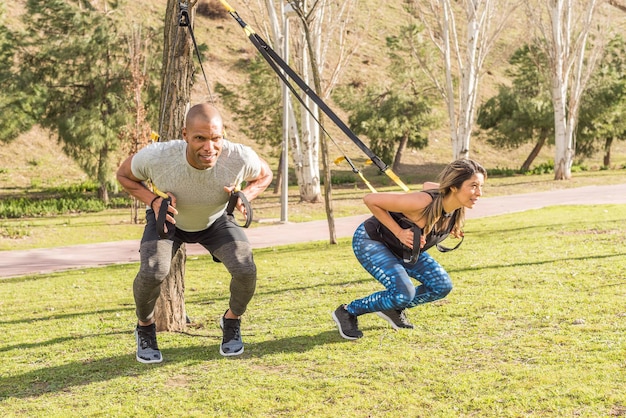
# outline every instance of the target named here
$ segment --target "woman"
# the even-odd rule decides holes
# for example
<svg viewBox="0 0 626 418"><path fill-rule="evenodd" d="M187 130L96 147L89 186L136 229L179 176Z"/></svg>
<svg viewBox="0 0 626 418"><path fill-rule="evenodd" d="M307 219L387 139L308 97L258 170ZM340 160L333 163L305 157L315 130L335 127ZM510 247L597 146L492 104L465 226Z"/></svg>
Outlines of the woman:
<svg viewBox="0 0 626 418"><path fill-rule="evenodd" d="M481 165L471 160L462 159L450 163L439 176L439 183L424 183L424 191L411 193L372 193L364 196L364 202L373 215L359 226L353 236L353 249L359 263L387 289L338 307L332 315L342 337L351 340L360 338L364 335L358 328L357 316L373 312L389 322L394 329L414 327L406 318L405 309L443 298L453 289L449 274L425 251L434 246L444 252L450 250L439 243L450 235L463 239L462 229L465 217L465 208L473 208L481 195L484 182L487 176L486 171ZM421 283L415 288L411 277Z"/></svg>

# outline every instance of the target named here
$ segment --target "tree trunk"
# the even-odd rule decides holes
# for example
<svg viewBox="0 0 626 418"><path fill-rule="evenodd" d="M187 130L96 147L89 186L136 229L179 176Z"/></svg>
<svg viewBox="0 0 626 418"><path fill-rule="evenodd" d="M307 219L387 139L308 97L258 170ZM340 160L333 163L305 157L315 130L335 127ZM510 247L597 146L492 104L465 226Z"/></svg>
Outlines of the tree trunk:
<svg viewBox="0 0 626 418"><path fill-rule="evenodd" d="M179 332L185 330L187 316L184 301L184 278L186 255L186 251L185 244L183 243L176 253L172 261L169 277L161 284L161 293L155 305L155 318L157 331L166 331Z"/></svg>
<svg viewBox="0 0 626 418"><path fill-rule="evenodd" d="M278 167L278 174L273 192L275 194L279 193L280 192L282 188L283 174L283 169L284 153L285 152L281 151Z"/></svg>
<svg viewBox="0 0 626 418"><path fill-rule="evenodd" d="M106 143L100 150L99 154L97 170L97 176L99 185L98 190L98 196L101 201L107 206L109 202L108 187L107 189L108 176L110 176L110 168L108 162L109 157L108 146Z"/></svg>
<svg viewBox="0 0 626 418"><path fill-rule="evenodd" d="M527 3L527 10L532 25L538 33L544 53L548 57L551 81L551 95L554 109L555 131L555 153L554 164L555 180L566 180L571 178L571 169L575 154L575 134L582 95L603 48L604 26L595 23L593 17L600 1L590 0L583 2L576 2L561 0L551 0L538 9ZM543 23L542 11L549 13L548 24Z"/></svg>
<svg viewBox="0 0 626 418"><path fill-rule="evenodd" d="M444 99L448 113L453 159L470 157L470 142L475 116L475 110L481 75L485 60L500 32L505 28L508 18L519 2L506 0L467 0L461 1L445 0L413 1L404 2L411 6L413 16L423 24L429 37L441 55L441 66L432 65L432 60L416 55L422 68L433 82ZM464 15L460 12L464 7Z"/></svg>
<svg viewBox="0 0 626 418"><path fill-rule="evenodd" d="M328 142L325 133L323 116L319 114L318 107L314 106L316 111L320 128L316 130L319 141L322 160L322 169L324 181L324 194L325 206L329 231L329 244L337 244L336 231L332 198L332 182L329 157ZM307 21L303 26L307 49L310 61L310 67L313 79L315 91L321 98L321 79L319 67L319 49L321 33L321 28L317 27L311 28ZM321 15L323 9L319 8L315 10L318 15L318 21L321 21Z"/></svg>
<svg viewBox="0 0 626 418"><path fill-rule="evenodd" d="M160 110L159 137L164 141L180 138L184 124L184 118L190 102L190 94L193 81L193 50L188 28L179 25L180 12L178 0L168 0L165 21L165 29ZM182 245L174 256L169 274L161 286L161 294L156 304L154 316L158 331L180 331L185 329L187 320L184 302L184 268L186 257L185 245ZM187 11L191 19L193 10ZM183 2L183 7L189 4Z"/></svg>
<svg viewBox="0 0 626 418"><path fill-rule="evenodd" d="M526 172L530 170L530 167L535 158L537 157L545 143L547 138L547 133L545 129L542 129L540 135L538 142L536 144L522 165L520 169L522 172Z"/></svg>
<svg viewBox="0 0 626 418"><path fill-rule="evenodd" d="M614 137L607 137L605 141L604 151L603 162L603 166L606 168L610 168L611 152L611 148Z"/></svg>
<svg viewBox="0 0 626 418"><path fill-rule="evenodd" d="M396 172L398 170L403 154L406 149L408 141L408 135L404 135L402 139L401 140L395 155L394 160L392 164L392 171Z"/></svg>

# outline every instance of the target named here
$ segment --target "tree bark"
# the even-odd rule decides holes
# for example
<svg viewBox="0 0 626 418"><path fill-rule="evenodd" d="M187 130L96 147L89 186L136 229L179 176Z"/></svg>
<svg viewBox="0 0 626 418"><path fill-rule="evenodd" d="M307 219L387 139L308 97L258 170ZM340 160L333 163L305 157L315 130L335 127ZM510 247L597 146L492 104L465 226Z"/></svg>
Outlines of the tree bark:
<svg viewBox="0 0 626 418"><path fill-rule="evenodd" d="M527 4L527 10L531 25L538 33L538 38L542 40L544 52L548 58L551 82L551 95L554 109L555 135L554 180L567 180L571 178L571 168L575 157L576 139L575 135L582 95L599 56L603 48L603 27L595 23L593 18L600 1L590 0L574 2L570 0L550 0L541 9L534 8ZM545 12L549 15L546 25L541 12Z"/></svg>
<svg viewBox="0 0 626 418"><path fill-rule="evenodd" d="M176 253L172 261L170 272L166 280L162 283L160 296L157 300L155 307L155 318L157 331L164 331L179 332L185 330L187 317L184 300L184 289L185 291L184 279L186 256L186 251L185 244L182 244Z"/></svg>
<svg viewBox="0 0 626 418"><path fill-rule="evenodd" d="M404 152L406 150L408 141L408 135L404 135L402 139L401 140L395 155L394 160L392 164L392 171L397 172L398 169Z"/></svg>
<svg viewBox="0 0 626 418"><path fill-rule="evenodd" d="M334 216L334 211L332 201L332 179L329 158L328 143L325 132L324 125L324 119L318 111L318 121L320 129L316 129L317 137L319 140L322 163L322 172L324 180L324 197L329 233L329 244L337 244L336 230ZM310 68L313 79L315 91L321 98L321 78L318 59L319 57L319 48L321 33L321 27L315 27L311 28L308 21L303 20L303 26L307 49L310 61ZM318 14L318 21L321 21L322 9L319 8L314 11Z"/></svg>
<svg viewBox="0 0 626 418"><path fill-rule="evenodd" d="M168 0L165 21L165 28L163 61L160 112L159 135L162 141L180 138L184 124L184 118L190 102L191 89L193 82L193 46L187 27L179 25L180 12L178 0ZM154 316L158 331L180 331L185 329L187 321L184 299L184 269L186 257L186 250L183 244L174 256L168 277L162 283L160 296L156 303ZM182 3L189 7L188 14L191 19L193 10L189 3Z"/></svg>
<svg viewBox="0 0 626 418"><path fill-rule="evenodd" d="M614 138L611 136L612 137L607 137L605 141L604 151L603 162L603 166L607 168L610 168L611 155L611 149L612 143Z"/></svg>
<svg viewBox="0 0 626 418"><path fill-rule="evenodd" d="M531 165L540 152L545 143L547 139L547 134L543 128L538 141L535 145L533 149L528 156L524 162L521 167L521 172L525 172L529 171Z"/></svg>

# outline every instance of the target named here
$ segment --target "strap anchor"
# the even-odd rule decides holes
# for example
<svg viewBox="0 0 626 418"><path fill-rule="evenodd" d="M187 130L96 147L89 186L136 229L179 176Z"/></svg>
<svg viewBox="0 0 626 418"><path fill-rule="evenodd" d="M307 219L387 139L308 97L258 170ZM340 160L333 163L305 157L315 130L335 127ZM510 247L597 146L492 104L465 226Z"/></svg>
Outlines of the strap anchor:
<svg viewBox="0 0 626 418"><path fill-rule="evenodd" d="M188 6L186 3L180 2L179 3L180 12L179 17L179 26L184 27L188 27L190 23L190 19L188 10Z"/></svg>

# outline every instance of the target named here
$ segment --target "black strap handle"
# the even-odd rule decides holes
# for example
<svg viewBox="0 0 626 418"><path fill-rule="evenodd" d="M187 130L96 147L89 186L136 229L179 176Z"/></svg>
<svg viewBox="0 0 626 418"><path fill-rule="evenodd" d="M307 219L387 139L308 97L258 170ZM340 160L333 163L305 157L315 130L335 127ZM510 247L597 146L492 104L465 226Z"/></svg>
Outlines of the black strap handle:
<svg viewBox="0 0 626 418"><path fill-rule="evenodd" d="M413 241L413 247L408 258L403 256L403 261L409 264L415 264L417 261L422 248L420 248L421 242L422 230L417 225L411 228L413 232L414 236ZM403 248L408 249L408 246ZM405 251L405 254L409 252Z"/></svg>
<svg viewBox="0 0 626 418"><path fill-rule="evenodd" d="M462 243L464 239L464 234L461 238L460 242L459 242L453 247L452 248L446 247L438 243L436 246L439 251L442 252L447 252L452 251L458 248Z"/></svg>
<svg viewBox="0 0 626 418"><path fill-rule="evenodd" d="M253 216L253 210L248 200L243 192L232 190L226 209L226 214L230 221L244 228L248 228L252 222ZM244 225L240 225L235 219L234 215L234 211L239 200L241 200L246 212L246 220Z"/></svg>
<svg viewBox="0 0 626 418"><path fill-rule="evenodd" d="M160 205L159 212L156 219L156 225L158 234L160 238L164 239L168 238L168 234L165 230L166 217L168 213L167 211L170 203L171 203L171 197L166 198L168 199L163 198L163 200Z"/></svg>

